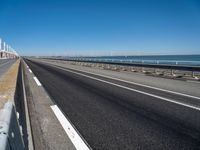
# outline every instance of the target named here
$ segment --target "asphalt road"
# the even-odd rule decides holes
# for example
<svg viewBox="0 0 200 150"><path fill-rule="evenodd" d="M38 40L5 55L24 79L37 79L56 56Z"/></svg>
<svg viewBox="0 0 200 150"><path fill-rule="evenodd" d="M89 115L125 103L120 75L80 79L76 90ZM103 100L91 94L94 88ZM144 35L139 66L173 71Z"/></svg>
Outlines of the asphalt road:
<svg viewBox="0 0 200 150"><path fill-rule="evenodd" d="M52 99L61 109L70 120L82 136L93 149L154 149L152 150L161 149L200 149L200 119L199 110L192 107L199 108L200 104L198 99L183 96L150 89L134 85L81 72L69 69L63 69L33 61L25 60L34 73L38 78ZM163 99L170 99L178 103L169 102ZM179 104L187 104L185 107Z"/></svg>
<svg viewBox="0 0 200 150"><path fill-rule="evenodd" d="M16 60L14 59L0 59L0 77L5 73Z"/></svg>

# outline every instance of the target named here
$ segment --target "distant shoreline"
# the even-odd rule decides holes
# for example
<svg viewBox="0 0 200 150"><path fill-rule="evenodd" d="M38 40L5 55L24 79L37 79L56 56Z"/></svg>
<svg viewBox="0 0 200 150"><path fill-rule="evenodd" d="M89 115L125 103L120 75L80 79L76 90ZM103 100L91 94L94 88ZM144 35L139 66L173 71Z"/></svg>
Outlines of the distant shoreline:
<svg viewBox="0 0 200 150"><path fill-rule="evenodd" d="M174 54L168 55L160 54L162 55L116 55L108 56L110 55L100 56L56 56L59 57L148 57L151 56L149 57L156 56L200 56L200 54L176 54L178 55Z"/></svg>
<svg viewBox="0 0 200 150"><path fill-rule="evenodd" d="M100 61L105 62L103 61L110 62L128 62L133 63L133 62L137 63L141 63L158 64L164 64L189 65L200 65L200 55L146 55L142 56L102 56L94 57L96 56L90 57L63 57L65 56L58 57L56 58L69 59L93 61Z"/></svg>

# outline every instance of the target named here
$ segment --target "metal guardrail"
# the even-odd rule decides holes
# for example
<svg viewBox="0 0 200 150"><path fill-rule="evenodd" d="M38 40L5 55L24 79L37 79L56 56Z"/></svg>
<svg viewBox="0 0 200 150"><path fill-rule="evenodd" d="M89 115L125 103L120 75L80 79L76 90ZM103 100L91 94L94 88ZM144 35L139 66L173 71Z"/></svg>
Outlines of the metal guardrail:
<svg viewBox="0 0 200 150"><path fill-rule="evenodd" d="M72 59L56 59L54 57L53 60L57 60L72 61L78 62L93 63L98 63L114 65L126 66L133 67L138 67L155 68L164 69L175 70L192 71L200 72L200 66L196 66L182 65L176 65L160 64L151 64L141 63L137 63L131 62L133 63L127 62L122 62L106 61L102 61L92 60L88 60ZM52 59L53 58L48 58L48 59Z"/></svg>
<svg viewBox="0 0 200 150"><path fill-rule="evenodd" d="M24 150L25 148L23 140L21 134L21 132L17 117L16 111L14 105L11 101L10 101L5 104L3 109L0 110L0 150Z"/></svg>
<svg viewBox="0 0 200 150"><path fill-rule="evenodd" d="M66 59L77 60L85 60L90 61L107 62L121 62L132 63L149 64L153 64L170 65L178 65L195 66L200 66L200 59L199 61L195 60L196 61L180 60L170 60L158 59L152 60L154 59L115 59L117 58L112 59L108 59L94 58L68 58Z"/></svg>

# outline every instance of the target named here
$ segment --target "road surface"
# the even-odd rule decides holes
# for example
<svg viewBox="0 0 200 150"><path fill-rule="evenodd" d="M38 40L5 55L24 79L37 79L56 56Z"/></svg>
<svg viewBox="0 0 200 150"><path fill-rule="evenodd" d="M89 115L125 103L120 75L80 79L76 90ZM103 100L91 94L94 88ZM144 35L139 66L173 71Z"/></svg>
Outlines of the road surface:
<svg viewBox="0 0 200 150"><path fill-rule="evenodd" d="M200 105L198 97L190 97L174 93L170 93L158 90L131 84L116 80L75 70L57 67L52 65L48 65L40 62L26 60L26 62L44 87L54 102L71 122L80 134L90 146L93 149L147 149L200 149L199 129L200 125L199 108Z"/></svg>
<svg viewBox="0 0 200 150"><path fill-rule="evenodd" d="M0 78L9 68L16 60L14 59L0 59Z"/></svg>

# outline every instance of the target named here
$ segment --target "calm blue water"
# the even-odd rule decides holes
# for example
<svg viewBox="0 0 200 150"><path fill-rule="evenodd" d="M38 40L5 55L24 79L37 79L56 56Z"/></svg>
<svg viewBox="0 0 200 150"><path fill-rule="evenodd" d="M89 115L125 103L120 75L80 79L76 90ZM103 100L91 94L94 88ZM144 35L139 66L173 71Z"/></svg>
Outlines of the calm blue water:
<svg viewBox="0 0 200 150"><path fill-rule="evenodd" d="M99 61L104 61L121 62L140 63L160 64L167 64L184 65L200 65L200 55L154 55L156 56L150 55L152 56L111 56L93 57L79 57L79 59L83 59Z"/></svg>

